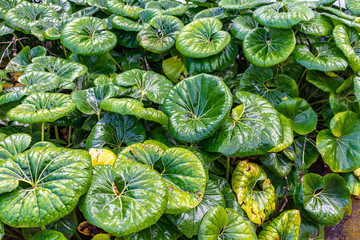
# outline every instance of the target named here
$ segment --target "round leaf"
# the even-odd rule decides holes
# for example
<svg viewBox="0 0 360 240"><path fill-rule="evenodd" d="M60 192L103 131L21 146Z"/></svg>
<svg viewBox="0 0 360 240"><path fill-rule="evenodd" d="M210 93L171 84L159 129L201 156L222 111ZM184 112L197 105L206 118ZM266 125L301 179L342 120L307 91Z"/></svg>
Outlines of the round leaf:
<svg viewBox="0 0 360 240"><path fill-rule="evenodd" d="M253 19L252 14L243 14L243 15L235 17L233 20L232 24L231 22L230 30L233 36L238 39L240 40L244 40L246 35L254 29L255 29L258 27L258 23Z"/></svg>
<svg viewBox="0 0 360 240"><path fill-rule="evenodd" d="M140 6L140 1L136 0L124 0L126 1L120 0L106 0L106 5L108 9L108 10L117 15L125 17L129 17L134 19L138 19L139 17L139 13L140 13L142 9Z"/></svg>
<svg viewBox="0 0 360 240"><path fill-rule="evenodd" d="M143 28L142 25L132 20L128 19L124 17L118 16L114 16L111 21L112 24L114 28L121 29L121 30L138 32Z"/></svg>
<svg viewBox="0 0 360 240"><path fill-rule="evenodd" d="M174 56L163 61L162 64L162 68L164 73L169 79L175 83L177 83L182 80L189 75L187 71L184 63L184 59L178 56Z"/></svg>
<svg viewBox="0 0 360 240"><path fill-rule="evenodd" d="M333 21L332 23L331 19L318 13L316 13L314 18L308 21L302 22L295 26L295 28L299 30L299 31L308 35L319 36L327 36L331 35L334 28Z"/></svg>
<svg viewBox="0 0 360 240"><path fill-rule="evenodd" d="M82 150L76 150L61 148L34 148L20 154L15 155L12 159L0 162L1 185L0 192L0 220L6 224L16 228L31 227L41 227L69 214L76 206L80 196L86 192L91 176L91 159L89 154Z"/></svg>
<svg viewBox="0 0 360 240"><path fill-rule="evenodd" d="M176 41L176 47L179 52L183 55L187 57L199 58L208 57L220 53L230 42L231 38L229 33L222 30L222 25L221 21L214 18L205 18L203 19L195 20L184 27L181 31Z"/></svg>
<svg viewBox="0 0 360 240"><path fill-rule="evenodd" d="M19 134L15 134L8 136L0 142L0 160L4 160L24 151L24 150L28 148L31 142L31 136L27 134L21 133L17 133Z"/></svg>
<svg viewBox="0 0 360 240"><path fill-rule="evenodd" d="M242 209L246 212L249 219L253 222L260 225L269 217L275 209L275 190L269 179L268 180L264 170L256 164L245 161L241 161L237 166L233 174L231 182L232 182L232 187L237 196L240 205ZM256 187L258 183L260 186Z"/></svg>
<svg viewBox="0 0 360 240"><path fill-rule="evenodd" d="M62 233L54 230L45 230L40 232L39 232L34 235L34 236L29 239L31 240L67 240Z"/></svg>
<svg viewBox="0 0 360 240"><path fill-rule="evenodd" d="M225 9L234 10L239 10L255 8L262 5L267 4L271 2L271 0L220 0L219 2L219 6Z"/></svg>
<svg viewBox="0 0 360 240"><path fill-rule="evenodd" d="M296 44L294 32L290 29L270 29L267 31L261 28L257 28L248 33L245 38L243 42L243 50L247 59L255 65L263 67L267 67L275 65L284 61L288 58L294 49Z"/></svg>
<svg viewBox="0 0 360 240"><path fill-rule="evenodd" d="M276 109L286 117L290 120L293 130L298 133L304 135L310 133L316 129L317 123L317 115L308 103L304 99L300 98L292 98L283 101L277 105Z"/></svg>
<svg viewBox="0 0 360 240"><path fill-rule="evenodd" d="M113 165L117 157L116 156L114 153L106 149L100 149L90 148L88 151L91 156L92 160L92 164L93 166L100 165Z"/></svg>
<svg viewBox="0 0 360 240"><path fill-rule="evenodd" d="M146 4L146 8L149 9L155 9L160 10L161 13L165 15L181 16L182 15L188 10L187 6L184 4L176 1L166 0L162 0L158 1L151 1Z"/></svg>
<svg viewBox="0 0 360 240"><path fill-rule="evenodd" d="M282 178L283 178L289 174L290 174L292 167L292 162L287 158L285 154L271 153L259 157L264 166L273 172L277 177Z"/></svg>
<svg viewBox="0 0 360 240"><path fill-rule="evenodd" d="M164 110L167 115L170 116L170 124L169 129L173 136L180 141L193 142L199 141L212 135L220 125L232 106L232 97L228 88L220 78L214 76L203 74L202 74L186 79L177 84L170 92L164 103Z"/></svg>
<svg viewBox="0 0 360 240"><path fill-rule="evenodd" d="M330 129L321 130L317 136L316 144L320 152L325 163L329 165L330 169L335 172L349 172L360 168L360 144L359 140L360 122L358 115L350 111L346 111L337 114L333 117L330 123Z"/></svg>
<svg viewBox="0 0 360 240"><path fill-rule="evenodd" d="M164 212L166 207L167 199L166 185L158 173L144 165L130 161L124 161L119 163L116 167L105 165L98 165L93 168L93 176L90 187L86 194L80 201L80 208L85 217L90 223L118 236L123 236L131 233L140 231L156 223Z"/></svg>
<svg viewBox="0 0 360 240"><path fill-rule="evenodd" d="M61 42L65 47L69 49L74 53L83 55L87 56L98 55L102 55L108 52L114 48L116 44L117 40L115 34L111 32L106 30L107 26L105 22L99 18L91 17L80 17L82 18L77 18L67 24L63 29L61 33Z"/></svg>

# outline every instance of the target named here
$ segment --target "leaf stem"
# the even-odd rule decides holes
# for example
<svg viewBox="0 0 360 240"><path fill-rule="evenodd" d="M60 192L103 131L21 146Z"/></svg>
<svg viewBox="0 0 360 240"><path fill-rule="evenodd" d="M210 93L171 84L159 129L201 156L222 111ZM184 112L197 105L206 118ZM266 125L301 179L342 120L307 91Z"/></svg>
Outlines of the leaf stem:
<svg viewBox="0 0 360 240"><path fill-rule="evenodd" d="M101 119L101 109L96 113L96 114L99 122Z"/></svg>
<svg viewBox="0 0 360 240"><path fill-rule="evenodd" d="M45 122L42 122L42 126L41 137L41 141L44 141L44 134L45 126Z"/></svg>
<svg viewBox="0 0 360 240"><path fill-rule="evenodd" d="M226 163L226 180L229 181L230 169L230 156L227 156Z"/></svg>
<svg viewBox="0 0 360 240"><path fill-rule="evenodd" d="M46 228L45 226L41 226L41 230L43 231L47 229Z"/></svg>
<svg viewBox="0 0 360 240"><path fill-rule="evenodd" d="M64 53L66 59L67 57L67 55L65 46L62 44L62 46Z"/></svg>
<svg viewBox="0 0 360 240"><path fill-rule="evenodd" d="M122 72L123 72L123 68L117 63L115 59L111 56L109 52L107 54L110 58L120 70Z"/></svg>
<svg viewBox="0 0 360 240"><path fill-rule="evenodd" d="M55 132L55 136L58 141L59 139L58 129L57 126L54 126Z"/></svg>
<svg viewBox="0 0 360 240"><path fill-rule="evenodd" d="M31 135L32 131L32 124L29 124L29 132Z"/></svg>
<svg viewBox="0 0 360 240"><path fill-rule="evenodd" d="M72 130L71 132L72 128L70 125L69 129L68 140L68 146L70 146L71 140Z"/></svg>
<svg viewBox="0 0 360 240"><path fill-rule="evenodd" d="M22 48L24 48L23 44L21 42L15 33L14 32L12 33L13 35L17 40L18 41Z"/></svg>

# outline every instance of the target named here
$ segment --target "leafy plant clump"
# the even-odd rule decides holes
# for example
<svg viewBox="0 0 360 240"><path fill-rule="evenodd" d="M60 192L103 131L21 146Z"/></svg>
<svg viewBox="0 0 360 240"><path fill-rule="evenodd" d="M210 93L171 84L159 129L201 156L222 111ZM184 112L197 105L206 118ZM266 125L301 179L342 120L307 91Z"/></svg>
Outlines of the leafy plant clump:
<svg viewBox="0 0 360 240"><path fill-rule="evenodd" d="M324 227L337 225L351 210L351 196L360 197L360 5L358 1L346 0L346 9L333 5L335 0L300 1L292 0L196 0L184 2L168 0L0 0L0 238L34 240L47 239L142 240L229 239L324 239Z"/></svg>

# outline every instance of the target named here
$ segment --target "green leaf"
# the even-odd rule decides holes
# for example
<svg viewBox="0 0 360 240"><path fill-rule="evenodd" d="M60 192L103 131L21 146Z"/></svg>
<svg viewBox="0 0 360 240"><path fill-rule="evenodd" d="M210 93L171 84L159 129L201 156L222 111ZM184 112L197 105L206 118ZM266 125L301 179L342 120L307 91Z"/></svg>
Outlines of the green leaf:
<svg viewBox="0 0 360 240"><path fill-rule="evenodd" d="M12 58L6 67L6 70L11 71L13 71L22 70L32 62L34 58L47 55L46 54L46 50L44 47L40 46L35 47L30 49L30 47L29 46L25 46L14 58Z"/></svg>
<svg viewBox="0 0 360 240"><path fill-rule="evenodd" d="M34 235L34 236L29 239L31 240L67 240L62 233L54 230L45 230L40 232L39 232Z"/></svg>
<svg viewBox="0 0 360 240"><path fill-rule="evenodd" d="M94 148L100 149L106 147L111 149L117 153L124 147L123 144L129 145L142 142L145 140L145 129L141 124L136 118L132 116L120 115L113 113L106 113L101 119L101 120L96 123L86 141L85 149Z"/></svg>
<svg viewBox="0 0 360 240"><path fill-rule="evenodd" d="M170 118L170 124L169 128L172 135L180 141L193 142L199 141L212 135L221 124L225 117L229 112L232 105L232 97L230 91L223 81L219 78L214 76L203 74L202 74L186 79L177 84L170 92L164 103L164 111Z"/></svg>
<svg viewBox="0 0 360 240"><path fill-rule="evenodd" d="M24 2L23 0L4 0L0 2L0 19L4 19L4 16L7 11L15 7L15 6Z"/></svg>
<svg viewBox="0 0 360 240"><path fill-rule="evenodd" d="M170 91L173 87L173 83L160 74L150 71L145 71L137 69L133 69L122 73L116 76L113 82L117 86L130 88L130 93L128 96L142 101L144 97L151 101L162 105L166 97Z"/></svg>
<svg viewBox="0 0 360 240"><path fill-rule="evenodd" d="M249 219L253 222L260 225L267 219L269 218L272 213L275 209L275 190L269 179L267 179L266 173L261 167L256 164L245 161L241 161L237 166L233 174L231 182L232 182L232 187L237 196L240 205L242 209L246 212Z"/></svg>
<svg viewBox="0 0 360 240"><path fill-rule="evenodd" d="M119 29L126 31L130 31L137 32L141 31L143 27L142 25L132 20L128 19L124 17L118 16L114 16L111 21L112 24L114 28Z"/></svg>
<svg viewBox="0 0 360 240"><path fill-rule="evenodd" d="M40 20L46 18L58 18L58 15L56 11L49 7L41 4L32 3L28 3L24 1L20 4L18 4L7 12L4 17L6 25L13 28L26 34L31 34L30 26Z"/></svg>
<svg viewBox="0 0 360 240"><path fill-rule="evenodd" d="M1 221L0 223L0 239L2 239L3 238L5 234L5 230L4 225Z"/></svg>
<svg viewBox="0 0 360 240"><path fill-rule="evenodd" d="M204 195L200 204L196 207L188 211L181 214L173 214L167 215L170 220L186 237L190 238L197 235L200 227L201 221L205 214L214 207L219 206L226 207L224 197L217 183L213 180L209 180L209 181L206 187Z"/></svg>
<svg viewBox="0 0 360 240"><path fill-rule="evenodd" d="M159 10L162 14L167 15L180 16L184 14L184 13L188 11L188 9L187 5L184 4L176 1L166 0L161 0L157 1L151 1L146 4L146 8L149 9L155 9Z"/></svg>
<svg viewBox="0 0 360 240"><path fill-rule="evenodd" d="M247 13L246 15L246 13L233 19L232 24L231 22L230 30L233 36L238 39L240 40L244 40L247 34L253 30L254 29L258 28L258 23L253 19L252 14Z"/></svg>
<svg viewBox="0 0 360 240"><path fill-rule="evenodd" d="M261 28L256 28L247 34L243 42L243 50L247 59L255 65L263 67L267 67L275 65L284 61L288 58L294 49L296 44L294 32L290 29L270 29L267 31Z"/></svg>
<svg viewBox="0 0 360 240"><path fill-rule="evenodd" d="M322 226L334 226L340 222L344 215L344 208L348 206L350 202L350 193L347 188L345 180L339 175L332 173L328 174L323 177L317 174L310 173L303 176L302 183L299 182L296 186L294 194L294 199L297 206L303 215L309 218L315 223Z"/></svg>
<svg viewBox="0 0 360 240"><path fill-rule="evenodd" d="M360 143L358 138L360 130L360 121L357 114L346 110L345 112L337 113L332 119L330 123L330 129L321 130L317 136L316 144L320 152L325 163L329 165L330 169L334 172L348 172L353 171L360 167Z"/></svg>
<svg viewBox="0 0 360 240"><path fill-rule="evenodd" d="M57 93L43 93L39 92L41 93L36 93L29 96L19 105L14 108L7 113L8 118L12 121L17 121L26 123L49 122L53 122L58 119L67 115L76 109L76 105L72 101L69 95L65 94Z"/></svg>
<svg viewBox="0 0 360 240"><path fill-rule="evenodd" d="M314 49L311 52L306 45L297 45L293 53L294 59L309 70L315 70L327 72L336 71L341 71L345 70L348 64L344 55L337 47L335 43L329 42L317 42L312 45Z"/></svg>
<svg viewBox="0 0 360 240"><path fill-rule="evenodd" d="M290 120L291 124L293 130L298 133L304 135L310 133L316 129L317 123L317 115L308 103L304 99L300 98L292 98L283 101L277 105L276 109L286 117Z"/></svg>
<svg viewBox="0 0 360 240"><path fill-rule="evenodd" d="M156 16L150 20L150 24L146 26L139 32L137 36L137 40L144 49L153 53L162 54L166 52L172 48L175 44L177 38L183 26L183 24L181 20L173 16Z"/></svg>
<svg viewBox="0 0 360 240"><path fill-rule="evenodd" d="M271 171L278 177L283 178L288 175L291 171L293 163L287 158L285 154L273 153L269 153L269 154L261 156L260 155L260 159L263 165Z"/></svg>
<svg viewBox="0 0 360 240"><path fill-rule="evenodd" d="M273 106L265 99L255 94L246 92L238 91L236 96L240 104L232 110L231 117L227 117L218 130L212 137L207 140L202 142L201 144L207 151L214 152L219 152L227 156L238 156L243 157L247 156L264 154L281 143L283 140L283 131L279 115Z"/></svg>
<svg viewBox="0 0 360 240"><path fill-rule="evenodd" d="M336 45L344 54L348 60L349 65L353 69L355 73L359 73L360 71L360 55L358 50L360 46L360 36L358 32L355 28L351 28L346 26L342 24L340 24L335 27L333 34Z"/></svg>
<svg viewBox="0 0 360 240"><path fill-rule="evenodd" d="M6 22L0 22L0 37L7 35L8 35L14 32L14 29L11 28L6 26L5 23ZM1 16L1 11L0 14Z"/></svg>
<svg viewBox="0 0 360 240"><path fill-rule="evenodd" d="M344 82L343 78L338 76L334 77L332 77L325 73L326 72L316 71L311 70L307 72L306 76L306 80L314 85L318 88L325 92L329 93L333 93L337 92Z"/></svg>
<svg viewBox="0 0 360 240"><path fill-rule="evenodd" d="M220 71L224 70L234 63L238 54L238 49L237 45L235 41L231 41L220 53L204 58L195 58L185 57L184 60L187 71L191 74L208 73L212 72L216 70Z"/></svg>
<svg viewBox="0 0 360 240"><path fill-rule="evenodd" d="M250 92L261 96L268 100L272 105L276 106L281 102L283 98L290 98L299 96L299 92L297 84L292 78L288 76L283 74L279 74L275 76L273 72L270 68L264 68L253 65L246 69L246 70L242 76L240 82L239 91L245 91Z"/></svg>
<svg viewBox="0 0 360 240"><path fill-rule="evenodd" d="M121 161L114 167L107 165L99 165L93 167L93 176L90 187L86 194L80 201L80 208L86 219L91 223L103 229L107 232L119 236L123 236L140 231L156 223L164 212L166 207L167 199L166 185L160 175L155 171L144 165L130 161Z"/></svg>
<svg viewBox="0 0 360 240"><path fill-rule="evenodd" d="M0 220L6 224L16 228L33 227L41 227L69 214L76 206L80 196L86 192L91 176L91 160L90 156L86 151L61 148L48 148L34 148L20 154L15 155L13 158L0 162L1 186L3 186L0 191Z"/></svg>
<svg viewBox="0 0 360 240"><path fill-rule="evenodd" d="M99 106L101 101L108 98L112 97L115 93L114 92L114 88L110 85L102 85L102 86L91 88L85 90L75 91L71 93L71 98L74 102L79 110L84 113L88 115L96 114L100 117L100 112L101 110Z"/></svg>
<svg viewBox="0 0 360 240"><path fill-rule="evenodd" d="M308 7L304 3L295 1L291 3L278 2L268 5L263 6L256 9L253 14L254 19L264 26L271 28L279 28L288 29L297 24L304 21L308 21L315 17L315 13L312 9Z"/></svg>
<svg viewBox="0 0 360 240"><path fill-rule="evenodd" d="M199 231L199 240L206 240L229 239L258 239L253 234L247 222L231 208L224 209L224 208L220 206L216 206L206 213L202 221Z"/></svg>
<svg viewBox="0 0 360 240"><path fill-rule="evenodd" d="M350 194L355 196L358 197L360 196L360 181L358 177L353 173L346 173L342 175L345 180L347 184L347 186L349 190Z"/></svg>
<svg viewBox="0 0 360 240"><path fill-rule="evenodd" d="M104 74L111 74L115 73L116 69L116 65L114 63L110 58L108 55L96 56L84 56L77 54L72 54L69 58L70 61L77 62L81 64L86 66L88 68L88 72L93 75Z"/></svg>
<svg viewBox="0 0 360 240"><path fill-rule="evenodd" d="M22 152L29 147L29 146L31 142L31 136L27 134L21 133L17 133L19 134L15 134L8 136L0 142L0 160L4 160Z"/></svg>
<svg viewBox="0 0 360 240"><path fill-rule="evenodd" d="M271 2L271 0L220 0L219 2L219 6L225 9L232 10L239 10L255 8L262 5L267 4Z"/></svg>
<svg viewBox="0 0 360 240"><path fill-rule="evenodd" d="M220 53L230 42L231 38L229 33L222 30L222 24L220 20L213 18L206 18L202 19L199 19L192 22L185 26L181 31L176 41L176 47L179 52L183 55L187 57L200 58L208 57Z"/></svg>
<svg viewBox="0 0 360 240"><path fill-rule="evenodd" d="M331 35L334 28L334 25L330 18L329 18L318 13L316 13L314 18L308 21L302 22L295 26L296 29L305 34L315 36L327 36Z"/></svg>
<svg viewBox="0 0 360 240"><path fill-rule="evenodd" d="M106 5L108 10L117 15L125 17L129 17L134 19L138 19L139 17L139 13L143 10L140 6L140 1L136 0L106 0Z"/></svg>
<svg viewBox="0 0 360 240"><path fill-rule="evenodd" d="M354 15L359 15L360 13L360 5L358 1L354 0L346 0L345 3L346 8Z"/></svg>
<svg viewBox="0 0 360 240"><path fill-rule="evenodd" d="M264 227L262 231L259 233L258 238L259 240L263 240L271 238L274 239L298 239L300 227L301 220L300 213L298 210L288 210L283 212L277 217Z"/></svg>
<svg viewBox="0 0 360 240"><path fill-rule="evenodd" d="M80 128L82 123L82 119L83 115L82 112L77 109L74 110L74 111L65 116L61 118L60 118L54 122L51 123L51 125L56 126L71 126L75 128Z"/></svg>
<svg viewBox="0 0 360 240"><path fill-rule="evenodd" d="M168 117L161 111L157 110L153 108L145 108L143 103L137 100L129 98L116 99L114 98L110 98L102 100L100 107L104 110L118 113L122 115L132 115L149 121L153 121L161 124L167 127L168 123Z"/></svg>
<svg viewBox="0 0 360 240"><path fill-rule="evenodd" d="M107 26L105 22L99 18L91 17L80 17L82 18L77 18L68 23L63 29L61 33L61 43L75 54L79 54L87 56L94 56L102 55L110 51L115 47L117 40L115 34L111 32L106 30Z"/></svg>
<svg viewBox="0 0 360 240"><path fill-rule="evenodd" d="M169 221L165 215L163 215L155 224L139 232L133 233L127 236L123 237L124 240L146 240L150 239L155 240L176 240L182 235L180 231L170 222Z"/></svg>
<svg viewBox="0 0 360 240"><path fill-rule="evenodd" d="M331 109L334 114L346 111L354 111L352 112L360 113L359 104L356 97L354 93L354 91L355 90L357 90L357 86L358 82L357 77L355 77L353 83L354 81L354 89L349 88L337 94L335 93L331 93L329 97L329 102Z"/></svg>
<svg viewBox="0 0 360 240"><path fill-rule="evenodd" d="M40 56L42 57L37 57L32 60L32 63L27 66L25 70L25 73L36 71L40 71L54 73L61 77L63 81L69 81L73 82L77 78L84 74L88 71L87 67L82 64L51 56Z"/></svg>
<svg viewBox="0 0 360 240"><path fill-rule="evenodd" d="M177 83L182 80L186 77L188 76L188 72L185 66L183 57L178 56L174 56L163 61L162 64L162 68L164 73L169 79L175 83Z"/></svg>
<svg viewBox="0 0 360 240"><path fill-rule="evenodd" d="M119 155L115 166L125 160L135 161L147 165L157 171L161 175L165 182L168 194L167 206L165 212L173 214L180 214L193 208L199 205L204 194L207 179L205 170L199 158L195 154L188 150L183 148L170 148L164 151L161 147L153 144L134 144L122 150Z"/></svg>
<svg viewBox="0 0 360 240"><path fill-rule="evenodd" d="M226 12L226 10L222 8L218 7L214 7L216 8L211 8L203 10L199 12L194 16L194 20L200 19L203 18L210 18L208 17L219 19L219 20L228 18L230 15L230 13Z"/></svg>
<svg viewBox="0 0 360 240"><path fill-rule="evenodd" d="M268 151L271 152L277 152L285 150L287 148L293 143L294 139L293 129L292 128L291 123L284 115L280 114L279 116L280 116L281 125L283 130L283 141L274 148Z"/></svg>
<svg viewBox="0 0 360 240"><path fill-rule="evenodd" d="M15 87L8 89L4 91L0 94L0 104L4 104L10 102L16 101L21 99L22 97L30 95L35 93L51 91L59 87L61 82L60 77L53 73L39 72L33 71L23 75L18 78L18 82L25 85L25 86L21 88Z"/></svg>

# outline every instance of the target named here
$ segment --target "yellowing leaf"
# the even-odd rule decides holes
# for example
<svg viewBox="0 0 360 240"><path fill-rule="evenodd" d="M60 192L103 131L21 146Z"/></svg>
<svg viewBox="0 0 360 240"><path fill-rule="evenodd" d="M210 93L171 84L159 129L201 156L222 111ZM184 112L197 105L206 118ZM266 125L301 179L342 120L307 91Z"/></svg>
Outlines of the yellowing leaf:
<svg viewBox="0 0 360 240"><path fill-rule="evenodd" d="M115 154L109 150L105 149L99 149L91 148L89 149L89 153L91 156L92 160L92 164L93 166L100 165L113 165L116 159L117 158Z"/></svg>

